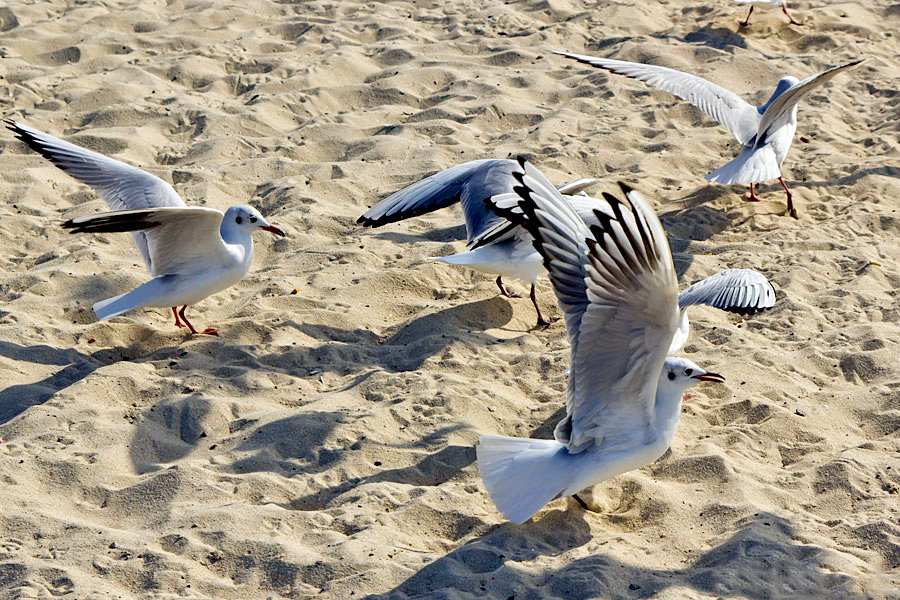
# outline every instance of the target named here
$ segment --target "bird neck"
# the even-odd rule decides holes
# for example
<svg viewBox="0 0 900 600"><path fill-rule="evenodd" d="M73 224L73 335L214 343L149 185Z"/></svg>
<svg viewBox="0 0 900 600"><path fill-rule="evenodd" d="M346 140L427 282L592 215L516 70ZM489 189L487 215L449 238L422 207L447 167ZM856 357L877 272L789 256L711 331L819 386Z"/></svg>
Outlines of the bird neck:
<svg viewBox="0 0 900 600"><path fill-rule="evenodd" d="M675 432L680 415L683 395L682 390L667 386L658 386L655 403L654 418L654 426L658 435L664 438L667 446L673 437Z"/></svg>
<svg viewBox="0 0 900 600"><path fill-rule="evenodd" d="M252 237L246 229L234 226L230 221L222 224L220 228L220 234L230 251L241 254L241 258L243 263L252 262L253 254L253 242Z"/></svg>

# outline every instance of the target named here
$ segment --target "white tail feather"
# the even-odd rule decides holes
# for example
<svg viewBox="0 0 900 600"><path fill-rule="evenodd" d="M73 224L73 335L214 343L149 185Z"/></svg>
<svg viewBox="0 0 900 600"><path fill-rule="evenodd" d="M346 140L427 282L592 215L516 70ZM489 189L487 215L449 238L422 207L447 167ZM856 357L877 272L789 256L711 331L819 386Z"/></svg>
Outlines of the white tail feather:
<svg viewBox="0 0 900 600"><path fill-rule="evenodd" d="M774 150L769 144L761 147L745 147L735 159L706 176L707 180L724 184L746 184L763 182L780 177L781 173Z"/></svg>
<svg viewBox="0 0 900 600"><path fill-rule="evenodd" d="M98 302L93 305L93 309L99 320L104 320L142 306L161 306L157 301L164 292L164 285L159 278L155 278L127 293Z"/></svg>
<svg viewBox="0 0 900 600"><path fill-rule="evenodd" d="M524 523L546 504L566 489L573 478L572 460L580 455L569 455L563 445L553 440L518 438L493 435L482 435L476 449L479 471L485 486L498 510L509 520L518 524Z"/></svg>

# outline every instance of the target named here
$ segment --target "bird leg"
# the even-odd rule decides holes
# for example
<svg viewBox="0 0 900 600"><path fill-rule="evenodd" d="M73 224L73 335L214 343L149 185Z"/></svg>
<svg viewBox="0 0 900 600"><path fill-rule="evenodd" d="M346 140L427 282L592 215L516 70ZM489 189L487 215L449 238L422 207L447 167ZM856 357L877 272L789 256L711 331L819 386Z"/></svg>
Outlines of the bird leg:
<svg viewBox="0 0 900 600"><path fill-rule="evenodd" d="M181 322L177 311L177 306L173 306L172 308L171 306L175 319L175 326L179 328L184 328L186 325Z"/></svg>
<svg viewBox="0 0 900 600"><path fill-rule="evenodd" d="M787 197L787 211L792 217L796 219L798 218L798 214L793 204L792 199L792 194L784 182L783 177L779 176L779 181L783 187L786 193Z"/></svg>
<svg viewBox="0 0 900 600"><path fill-rule="evenodd" d="M750 10L745 20L743 21L739 21L739 25L742 27L746 27L750 26L749 19L752 14L754 8L751 4L750 9Z"/></svg>
<svg viewBox="0 0 900 600"><path fill-rule="evenodd" d="M199 332L194 328L185 315L185 309L188 307L185 304L181 309L178 314L184 322L184 323L190 330L192 334L198 334L212 335L218 337L218 331L212 328L208 328L201 332Z"/></svg>
<svg viewBox="0 0 900 600"><path fill-rule="evenodd" d="M752 202L759 202L760 198L756 195L754 188L754 184L752 183L751 182L749 186L750 190L750 197L745 201Z"/></svg>
<svg viewBox="0 0 900 600"><path fill-rule="evenodd" d="M504 285L502 281L502 276L498 276L497 280L496 278L496 283L500 291L501 295L508 298L516 298L521 297L519 294L509 291Z"/></svg>
<svg viewBox="0 0 900 600"><path fill-rule="evenodd" d="M533 304L536 310L538 318L537 322L536 327L547 327L551 325L556 319L549 321L544 318L541 312L540 308L536 299L536 291L535 284L531 285L530 297Z"/></svg>
<svg viewBox="0 0 900 600"><path fill-rule="evenodd" d="M589 511L590 511L590 509L585 501L576 494L572 494L572 498L576 500L584 510Z"/></svg>
<svg viewBox="0 0 900 600"><path fill-rule="evenodd" d="M804 25L804 23L795 21L792 16L788 13L786 6L786 2L782 4L782 9L785 15L788 17L790 24L798 26L800 26ZM751 9L752 11L752 6Z"/></svg>

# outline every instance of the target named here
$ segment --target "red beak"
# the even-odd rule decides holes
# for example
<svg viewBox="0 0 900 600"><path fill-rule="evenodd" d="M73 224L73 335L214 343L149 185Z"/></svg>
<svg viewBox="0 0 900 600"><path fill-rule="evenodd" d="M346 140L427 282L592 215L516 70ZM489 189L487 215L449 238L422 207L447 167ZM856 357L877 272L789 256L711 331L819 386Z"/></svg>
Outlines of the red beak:
<svg viewBox="0 0 900 600"><path fill-rule="evenodd" d="M260 228L264 230L276 235L284 237L287 235L283 231L278 228L274 226L268 225L270 226L264 226Z"/></svg>
<svg viewBox="0 0 900 600"><path fill-rule="evenodd" d="M712 381L721 383L725 383L725 378L720 374L708 372L708 373L693 376L693 378L703 381Z"/></svg>

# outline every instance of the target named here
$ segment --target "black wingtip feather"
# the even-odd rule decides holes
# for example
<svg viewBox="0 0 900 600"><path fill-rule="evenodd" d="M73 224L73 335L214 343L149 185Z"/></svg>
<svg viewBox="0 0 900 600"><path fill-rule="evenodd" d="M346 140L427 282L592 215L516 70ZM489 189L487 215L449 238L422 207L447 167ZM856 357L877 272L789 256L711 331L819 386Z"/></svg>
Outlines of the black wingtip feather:
<svg viewBox="0 0 900 600"><path fill-rule="evenodd" d="M159 221L152 220L146 213L129 211L125 214L115 212L97 216L86 220L80 219L71 219L61 224L64 229L69 229L71 233L116 233L147 230L160 225Z"/></svg>

